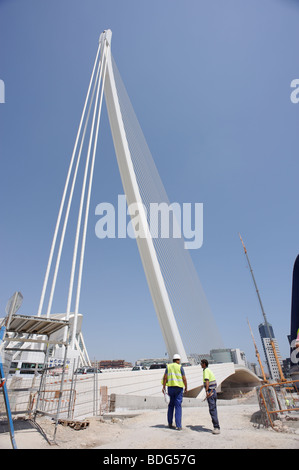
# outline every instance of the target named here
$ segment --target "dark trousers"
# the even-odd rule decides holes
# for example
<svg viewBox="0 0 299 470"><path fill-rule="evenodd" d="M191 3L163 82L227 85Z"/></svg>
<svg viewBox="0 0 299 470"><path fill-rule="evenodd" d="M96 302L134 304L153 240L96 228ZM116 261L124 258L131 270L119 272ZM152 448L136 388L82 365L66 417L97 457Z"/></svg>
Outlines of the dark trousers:
<svg viewBox="0 0 299 470"><path fill-rule="evenodd" d="M211 395L209 398L207 398L209 409L210 414L214 428L215 429L220 429L217 412L217 396L216 389L212 389L214 390L210 390L207 392L212 394Z"/></svg>
<svg viewBox="0 0 299 470"><path fill-rule="evenodd" d="M181 428L182 426L182 408L183 392L183 388L179 387L168 387L168 393L170 398L170 402L168 406L168 425L172 425L173 417L174 409L175 411L175 417L176 427Z"/></svg>

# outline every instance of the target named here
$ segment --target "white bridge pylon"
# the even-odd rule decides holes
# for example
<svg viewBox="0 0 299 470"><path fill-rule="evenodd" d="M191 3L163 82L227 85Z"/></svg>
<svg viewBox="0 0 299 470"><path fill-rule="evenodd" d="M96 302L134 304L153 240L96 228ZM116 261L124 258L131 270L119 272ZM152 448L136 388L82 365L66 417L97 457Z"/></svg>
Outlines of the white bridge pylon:
<svg viewBox="0 0 299 470"><path fill-rule="evenodd" d="M91 125L78 216L66 310L66 319L70 318L72 305L74 302L74 325L70 342L71 349L76 350L76 336L86 237L91 191L102 104L104 93L118 165L128 206L138 207L139 217L139 227L136 239L145 274L170 360L175 353L180 354L182 362L187 362L187 355L180 334L173 311L150 232L146 215L135 173L124 124L116 86L111 57L111 42L112 34L111 30L106 30L100 36L98 49L86 98L69 168L56 224L37 315L40 316L42 313L55 251L57 251L57 256L50 288L49 300L46 315L50 317L67 224L80 162L84 140L87 132L87 125L92 114ZM77 284L75 288L75 272L77 272ZM56 243L60 231L60 243ZM78 248L80 239L82 248Z"/></svg>
<svg viewBox="0 0 299 470"><path fill-rule="evenodd" d="M104 86L104 90L110 125L121 178L128 205L137 204L139 215L139 232L145 236L136 236L138 248L156 312L170 360L175 353L179 353L183 362L187 362L187 356L181 338L173 312L159 264L149 228L148 223L139 189L137 182L126 135L117 93L111 59L110 48L112 32L109 30L106 32L102 33L101 40L107 43L107 69L106 80Z"/></svg>

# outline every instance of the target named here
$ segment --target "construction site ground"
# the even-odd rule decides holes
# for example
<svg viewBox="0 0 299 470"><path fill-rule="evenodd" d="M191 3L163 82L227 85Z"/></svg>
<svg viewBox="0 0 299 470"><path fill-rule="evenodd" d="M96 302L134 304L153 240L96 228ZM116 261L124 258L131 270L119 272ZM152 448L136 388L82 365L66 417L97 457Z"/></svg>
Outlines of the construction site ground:
<svg viewBox="0 0 299 470"><path fill-rule="evenodd" d="M148 410L112 413L103 417L92 417L88 418L89 425L76 430L73 426L57 424L56 443L52 442L56 423L48 417L38 416L35 424L30 420L22 418L14 418L15 436L16 444L18 449L110 449L115 451L121 449L174 449L178 450L197 449L299 449L299 436L298 419L280 423L276 431L271 427L267 428L260 424L260 414L258 402L254 397L240 399L229 404L217 406L221 429L221 433L217 435L212 434L212 425L207 405L196 408L183 408L183 430L168 429L166 416L167 410ZM0 421L0 449L12 449L7 422Z"/></svg>

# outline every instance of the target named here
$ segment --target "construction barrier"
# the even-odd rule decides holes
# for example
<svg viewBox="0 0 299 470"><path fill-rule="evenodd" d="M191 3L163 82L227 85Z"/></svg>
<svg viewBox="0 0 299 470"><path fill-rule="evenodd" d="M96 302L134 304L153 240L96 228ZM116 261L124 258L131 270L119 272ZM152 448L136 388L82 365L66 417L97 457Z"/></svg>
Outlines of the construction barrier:
<svg viewBox="0 0 299 470"><path fill-rule="evenodd" d="M265 384L259 387L258 395L263 422L265 426L271 426L273 429L278 430L277 421L282 419L295 421L299 421L299 380L294 380L292 381L287 381Z"/></svg>
<svg viewBox="0 0 299 470"><path fill-rule="evenodd" d="M26 412L31 416L37 412L52 416L70 420L77 419L81 419L87 416L101 416L109 411L110 403L110 398L108 394L108 387L99 384L97 374L92 374L81 376L73 376L69 379L64 379L61 392L61 378L57 377L54 378L48 375L41 390L38 390L38 382L35 386L35 390L30 390L29 404ZM58 407L60 399L60 407L58 413Z"/></svg>
<svg viewBox="0 0 299 470"><path fill-rule="evenodd" d="M60 389L56 390L44 390L39 398L39 407L38 411L44 414L55 417L57 413L57 411L60 395ZM62 414L67 413L68 416L72 418L73 417L76 398L76 390L71 393L71 389L66 389L62 391L60 413ZM31 397L31 401L29 407L29 416L33 412L37 399L38 392L35 392Z"/></svg>

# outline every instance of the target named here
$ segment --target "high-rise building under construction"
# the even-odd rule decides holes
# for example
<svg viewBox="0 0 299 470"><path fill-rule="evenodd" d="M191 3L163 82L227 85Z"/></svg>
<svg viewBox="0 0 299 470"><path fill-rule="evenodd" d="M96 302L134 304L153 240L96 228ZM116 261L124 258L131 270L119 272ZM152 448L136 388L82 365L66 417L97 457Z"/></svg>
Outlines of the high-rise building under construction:
<svg viewBox="0 0 299 470"><path fill-rule="evenodd" d="M271 379L276 381L280 381L280 375L279 370L272 346L271 345L271 341L270 334L272 337L272 339L275 345L277 356L279 361L282 367L282 359L279 350L278 344L275 338L274 332L271 323L261 323L258 327L265 356L269 372Z"/></svg>

